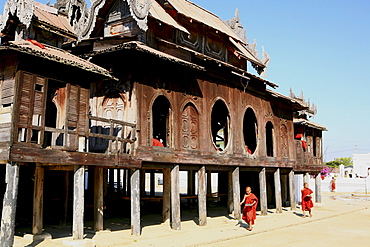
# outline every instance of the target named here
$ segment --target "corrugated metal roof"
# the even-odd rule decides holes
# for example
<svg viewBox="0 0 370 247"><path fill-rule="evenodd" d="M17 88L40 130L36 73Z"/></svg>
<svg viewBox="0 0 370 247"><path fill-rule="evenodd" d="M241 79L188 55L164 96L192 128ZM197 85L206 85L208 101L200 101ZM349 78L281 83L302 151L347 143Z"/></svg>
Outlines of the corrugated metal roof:
<svg viewBox="0 0 370 247"><path fill-rule="evenodd" d="M222 32L235 39L243 43L245 42L222 21L219 17L212 13L189 1L185 0L167 0L179 13L204 24Z"/></svg>
<svg viewBox="0 0 370 247"><path fill-rule="evenodd" d="M164 10L160 4L155 1L153 1L149 12L150 16L177 29L186 33L191 34L186 29L177 22Z"/></svg>
<svg viewBox="0 0 370 247"><path fill-rule="evenodd" d="M327 128L319 124L313 122L306 119L300 118L294 118L293 120L294 124L304 125L312 128L318 129L323 131L327 131Z"/></svg>
<svg viewBox="0 0 370 247"><path fill-rule="evenodd" d="M0 50L5 50L9 49L14 50L50 60L60 63L80 68L87 71L103 75L110 78L113 78L109 71L101 67L81 58L69 53L66 51L50 46L44 44L40 45L46 47L43 49L37 45L33 44L29 41L12 41L8 43L0 46Z"/></svg>
<svg viewBox="0 0 370 247"><path fill-rule="evenodd" d="M35 9L34 10L34 16L40 21L51 25L66 32L68 32L76 36L75 32L66 17L61 15L58 15L57 9L54 8L37 2L34 2Z"/></svg>

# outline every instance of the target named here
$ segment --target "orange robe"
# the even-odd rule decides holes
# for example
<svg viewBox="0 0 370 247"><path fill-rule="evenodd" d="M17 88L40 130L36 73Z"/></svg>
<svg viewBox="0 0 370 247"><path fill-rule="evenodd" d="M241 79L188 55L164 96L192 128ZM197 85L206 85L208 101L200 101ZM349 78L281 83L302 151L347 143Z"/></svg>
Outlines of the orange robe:
<svg viewBox="0 0 370 247"><path fill-rule="evenodd" d="M162 143L157 139L153 138L152 141L152 146L164 147L163 143Z"/></svg>
<svg viewBox="0 0 370 247"><path fill-rule="evenodd" d="M308 188L304 188L301 192L302 192L302 201L301 203L303 212L304 211L310 211L311 208L314 207L311 196L306 196L312 194L313 192L312 190Z"/></svg>
<svg viewBox="0 0 370 247"><path fill-rule="evenodd" d="M254 225L254 221L256 218L256 210L258 202L258 198L252 193L250 195L245 197L245 204L244 206L242 219L246 222L249 223L250 221L252 225ZM252 206L246 206L246 204L251 204L255 201L256 203Z"/></svg>
<svg viewBox="0 0 370 247"><path fill-rule="evenodd" d="M333 192L336 188L336 183L332 181L331 184L331 189Z"/></svg>

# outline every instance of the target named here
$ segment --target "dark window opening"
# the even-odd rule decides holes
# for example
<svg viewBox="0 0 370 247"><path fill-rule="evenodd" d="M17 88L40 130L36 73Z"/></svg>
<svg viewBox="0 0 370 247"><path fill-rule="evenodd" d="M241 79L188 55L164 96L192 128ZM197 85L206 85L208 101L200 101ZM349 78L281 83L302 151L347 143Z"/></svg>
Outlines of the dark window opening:
<svg viewBox="0 0 370 247"><path fill-rule="evenodd" d="M159 96L155 101L152 107L152 113L153 135L153 146L160 146L169 147L170 145L170 129L171 131L170 124L170 103L166 97L164 96Z"/></svg>
<svg viewBox="0 0 370 247"><path fill-rule="evenodd" d="M243 132L245 145L245 149L249 154L253 154L255 152L257 145L257 137L258 133L257 128L257 120L253 110L250 108L248 108L245 113L244 117L243 126Z"/></svg>
<svg viewBox="0 0 370 247"><path fill-rule="evenodd" d="M226 147L228 143L229 133L229 113L227 108L225 104L222 100L217 100L212 109L211 118L211 127L213 142L216 147L218 151L223 151Z"/></svg>
<svg viewBox="0 0 370 247"><path fill-rule="evenodd" d="M35 91L43 92L43 85L37 84L35 84Z"/></svg>
<svg viewBox="0 0 370 247"><path fill-rule="evenodd" d="M269 120L266 125L266 153L268 157L272 157L274 156L273 147L273 137L274 133L273 130L273 126L271 122Z"/></svg>

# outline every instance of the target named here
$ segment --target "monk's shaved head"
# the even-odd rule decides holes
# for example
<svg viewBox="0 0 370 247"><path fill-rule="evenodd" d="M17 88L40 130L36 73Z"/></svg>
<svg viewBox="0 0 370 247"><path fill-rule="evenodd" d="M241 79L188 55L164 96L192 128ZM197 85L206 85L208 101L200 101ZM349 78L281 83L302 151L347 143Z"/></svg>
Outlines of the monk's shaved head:
<svg viewBox="0 0 370 247"><path fill-rule="evenodd" d="M252 190L251 187L247 186L246 188L246 192L247 194L251 193Z"/></svg>

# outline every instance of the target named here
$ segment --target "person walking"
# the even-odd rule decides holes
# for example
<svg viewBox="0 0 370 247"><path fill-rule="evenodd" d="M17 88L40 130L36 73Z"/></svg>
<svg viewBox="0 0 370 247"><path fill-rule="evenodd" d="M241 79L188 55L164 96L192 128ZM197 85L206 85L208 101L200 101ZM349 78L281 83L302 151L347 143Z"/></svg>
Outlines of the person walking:
<svg viewBox="0 0 370 247"><path fill-rule="evenodd" d="M254 223L254 221L256 218L256 211L258 200L258 199L252 192L252 190L250 186L246 187L246 193L241 203L239 204L241 205L244 203L243 215L242 218L249 226L247 229L247 230L252 231Z"/></svg>
<svg viewBox="0 0 370 247"><path fill-rule="evenodd" d="M309 187L308 183L305 182L304 184L304 188L301 190L302 194L302 201L301 203L303 215L302 218L306 218L306 214L305 211L307 211L309 212L309 216L312 217L312 212L311 208L314 207L312 200L312 194L313 192Z"/></svg>

